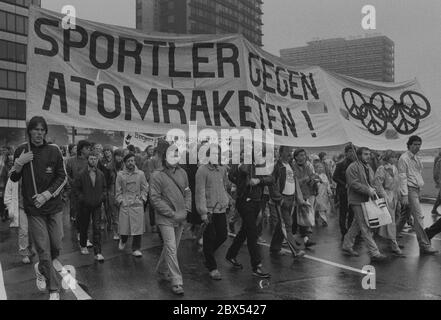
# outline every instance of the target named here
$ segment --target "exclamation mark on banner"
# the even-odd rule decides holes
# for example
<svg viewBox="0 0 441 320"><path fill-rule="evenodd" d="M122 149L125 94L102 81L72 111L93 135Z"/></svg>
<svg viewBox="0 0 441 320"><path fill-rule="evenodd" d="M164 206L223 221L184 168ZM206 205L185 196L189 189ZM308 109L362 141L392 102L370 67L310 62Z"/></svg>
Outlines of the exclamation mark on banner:
<svg viewBox="0 0 441 320"><path fill-rule="evenodd" d="M302 113L304 116L308 124L309 129L313 132L311 132L312 137L316 138L317 136L315 132L313 131L315 130L313 126L312 121L307 111L302 111Z"/></svg>

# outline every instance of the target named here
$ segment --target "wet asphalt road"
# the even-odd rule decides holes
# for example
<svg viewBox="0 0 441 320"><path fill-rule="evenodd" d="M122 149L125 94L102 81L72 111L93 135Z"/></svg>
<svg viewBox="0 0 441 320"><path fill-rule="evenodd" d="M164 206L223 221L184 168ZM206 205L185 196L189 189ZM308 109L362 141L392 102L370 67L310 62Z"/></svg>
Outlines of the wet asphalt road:
<svg viewBox="0 0 441 320"><path fill-rule="evenodd" d="M375 270L376 286L375 290L366 290L362 288L362 281L365 276L361 269L370 262L363 244L354 247L360 252L360 257L346 257L341 252L337 217L331 214L329 227L314 227L314 240L317 244L312 250L308 250L305 258L295 260L289 255L278 258L270 258L268 244L261 247L264 259L264 267L273 275L269 281L259 279L252 276L246 244L241 250L238 259L244 266L243 270L233 269L224 258L226 251L232 241L230 237L217 253L219 269L223 276L221 281L211 281L203 264L203 257L187 232L179 249L179 260L184 279L185 296L177 297L171 293L168 283L158 278L154 272L161 250L161 243L157 234L147 232L143 237L142 258L131 257L130 240L124 253L118 250L116 241L112 241L110 232L103 231L103 254L106 260L101 264L94 261L93 254L86 256L80 254L78 244L67 215L64 216L64 229L63 250L59 260L64 265L71 265L75 267L75 276L81 285L74 290L62 290L61 299L72 300L88 298L101 300L114 299L128 300L149 299L241 300L246 299L256 300L317 299L441 299L441 279L439 272L441 265L441 255L420 257L417 242L414 233L406 233L398 240L404 247L405 258L392 257L385 240L378 239L380 250L390 257L385 263L373 264ZM39 292L35 285L35 276L32 265L23 265L17 251L17 235L15 229L10 229L6 223L0 223L0 260L3 273L5 291L8 299L31 300L47 299L47 294ZM423 205L426 216L426 226L430 225L433 221L430 211L432 205ZM432 240L434 247L441 251L441 236ZM270 239L269 228L265 227L264 237L269 243Z"/></svg>

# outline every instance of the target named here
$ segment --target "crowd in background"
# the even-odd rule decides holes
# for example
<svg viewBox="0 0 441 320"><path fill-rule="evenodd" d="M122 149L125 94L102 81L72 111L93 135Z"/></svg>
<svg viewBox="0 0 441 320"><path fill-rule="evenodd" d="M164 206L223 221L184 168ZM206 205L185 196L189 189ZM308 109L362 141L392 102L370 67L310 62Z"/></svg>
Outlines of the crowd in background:
<svg viewBox="0 0 441 320"><path fill-rule="evenodd" d="M61 212L68 215L75 230L81 254L88 255L92 246L96 261L104 262L101 246L101 235L104 229L111 233L120 250L124 250L130 236L133 256L141 257L142 236L146 231L158 233L163 243L163 249L156 269L160 277L170 282L174 294L184 294L183 280L177 256L184 227L189 226L195 241L200 247L210 278L221 281L222 275L217 266L215 253L228 237L228 233L235 236L224 257L233 267L242 269L243 265L237 259L239 250L246 240L253 274L258 277L266 278L271 276L263 267L260 244L265 242L262 236L265 224L269 227L272 237L269 247L273 258L287 254L282 248L291 245L293 257L299 258L320 240L313 234L316 227L327 227L331 213L338 214L343 252L350 256L359 256L353 245L362 238L372 261L383 261L387 257L378 248L374 234L389 241L392 255L403 257L402 246L398 240L406 224L416 232L421 254L436 254L429 241L441 230L440 221L427 229L423 229L423 216L419 202L422 185L422 164L417 155L422 142L418 136L409 138L408 151L401 154L393 151L378 152L349 144L344 147L344 152L331 158L324 152L314 155L301 148L279 146L275 148L276 162L272 174L256 175L257 163L223 165L211 158L209 163L178 165L167 156L168 142L159 139L157 146L149 146L144 151L129 145L126 150L82 140L77 143L50 149L44 138L47 133L47 126L43 118L37 119L28 126L29 143L14 148L6 147L0 149L0 212L3 223L10 219L11 227L18 228L18 248L24 263L29 265L37 250L40 263L56 259L62 243L52 243L63 236L62 224L58 234L52 230L58 223L49 221L50 215ZM385 199L393 223L371 230L364 219L361 204L376 197ZM35 269L39 289L48 289L53 299L59 291L50 262L40 267L37 262ZM438 188L441 184L441 155L434 161L434 178ZM50 236L48 240L40 237L42 228L48 228ZM439 195L431 214L436 214L441 200ZM54 152L58 152L61 160L59 164ZM91 223L92 229L91 238L88 231ZM34 169L28 170L32 160ZM39 187L46 183L45 191Z"/></svg>

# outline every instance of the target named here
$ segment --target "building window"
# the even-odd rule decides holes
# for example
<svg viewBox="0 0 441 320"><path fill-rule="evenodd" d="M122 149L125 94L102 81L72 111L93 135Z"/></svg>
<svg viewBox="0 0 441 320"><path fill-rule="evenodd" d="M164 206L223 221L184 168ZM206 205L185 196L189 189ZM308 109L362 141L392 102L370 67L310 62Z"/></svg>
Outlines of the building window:
<svg viewBox="0 0 441 320"><path fill-rule="evenodd" d="M20 100L8 99L0 98L0 119L22 120L26 120L26 103L24 100Z"/></svg>
<svg viewBox="0 0 441 320"><path fill-rule="evenodd" d="M18 43L2 40L0 40L0 60L8 61L13 62L26 64L26 45Z"/></svg>
<svg viewBox="0 0 441 320"><path fill-rule="evenodd" d="M174 23L175 22L175 18L174 15L169 15L167 19L168 23Z"/></svg>
<svg viewBox="0 0 441 320"><path fill-rule="evenodd" d="M4 11L0 11L0 31L4 31L23 35L27 35L28 29L28 21L27 17L20 15L15 14Z"/></svg>
<svg viewBox="0 0 441 320"><path fill-rule="evenodd" d="M20 91L25 92L26 88L26 80L25 73L23 72L19 72L11 70L1 69L0 70L0 89L7 90Z"/></svg>
<svg viewBox="0 0 441 320"><path fill-rule="evenodd" d="M37 6L41 6L41 0L0 0L0 2L8 3L13 5L29 8L30 4L36 5Z"/></svg>

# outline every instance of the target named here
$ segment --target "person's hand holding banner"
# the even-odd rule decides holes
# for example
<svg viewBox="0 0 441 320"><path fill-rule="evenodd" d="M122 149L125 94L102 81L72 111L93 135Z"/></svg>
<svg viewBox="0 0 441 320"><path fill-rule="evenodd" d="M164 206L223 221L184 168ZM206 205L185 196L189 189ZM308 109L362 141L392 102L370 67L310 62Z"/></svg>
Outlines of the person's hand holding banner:
<svg viewBox="0 0 441 320"><path fill-rule="evenodd" d="M32 161L33 159L33 152L31 151L27 152L26 153L24 149L23 151L19 157L15 160L15 167L17 171L21 171L24 165Z"/></svg>
<svg viewBox="0 0 441 320"><path fill-rule="evenodd" d="M33 198L34 200L34 204L37 208L41 208L52 196L49 191L46 191L40 194L36 194Z"/></svg>

